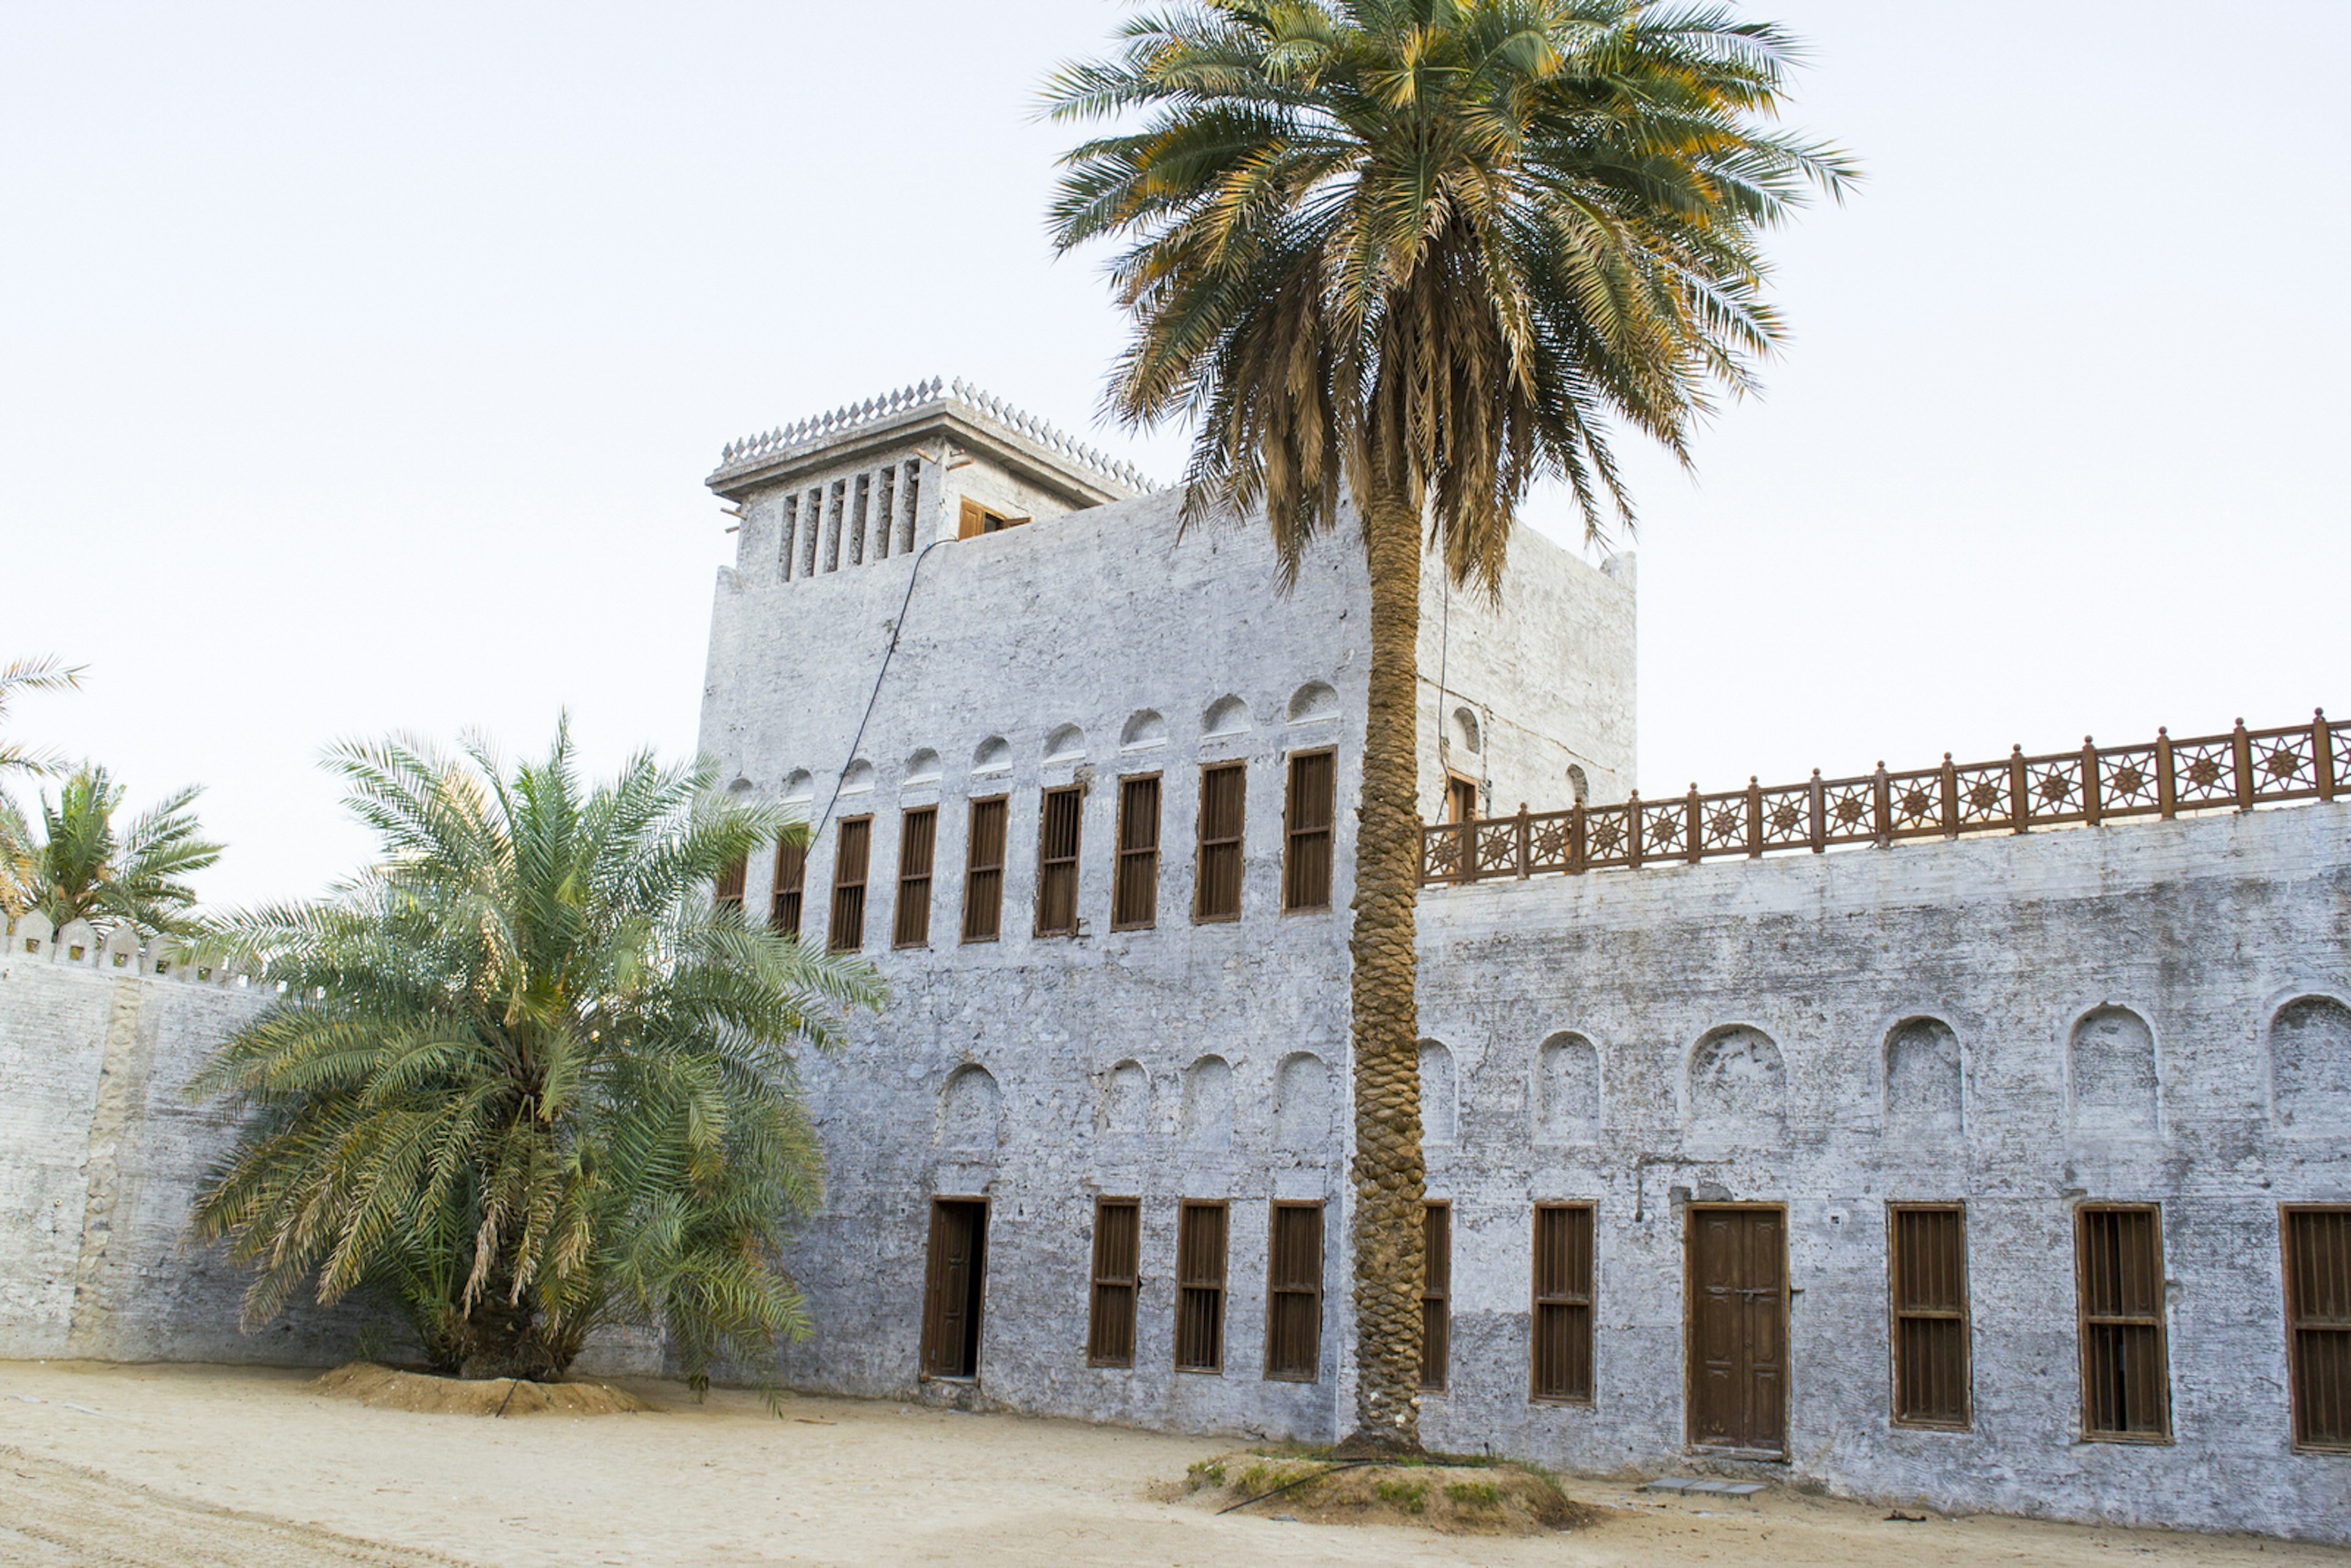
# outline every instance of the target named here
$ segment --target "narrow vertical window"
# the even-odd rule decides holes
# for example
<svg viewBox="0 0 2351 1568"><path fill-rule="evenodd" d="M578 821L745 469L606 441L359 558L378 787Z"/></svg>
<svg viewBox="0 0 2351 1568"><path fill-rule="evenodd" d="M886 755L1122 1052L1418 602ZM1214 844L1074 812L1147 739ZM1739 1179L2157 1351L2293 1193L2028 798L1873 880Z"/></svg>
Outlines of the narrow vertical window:
<svg viewBox="0 0 2351 1568"><path fill-rule="evenodd" d="M1246 781L1246 763L1229 762L1205 766L1201 768L1195 920L1206 923L1238 919L1241 905Z"/></svg>
<svg viewBox="0 0 2351 1568"><path fill-rule="evenodd" d="M1139 1262L1139 1200L1104 1197L1096 1201L1092 1262L1092 1281L1087 1364L1097 1366L1132 1367L1134 1364Z"/></svg>
<svg viewBox="0 0 2351 1568"><path fill-rule="evenodd" d="M838 570L841 564L841 550L846 484L846 480L836 480L831 484L826 507L825 552L823 569L828 573Z"/></svg>
<svg viewBox="0 0 2351 1568"><path fill-rule="evenodd" d="M1534 1312L1531 1397L1540 1401L1589 1401L1593 1396L1593 1207L1590 1205L1541 1204L1534 1209Z"/></svg>
<svg viewBox="0 0 2351 1568"><path fill-rule="evenodd" d="M1458 823L1472 821L1479 816L1479 787L1476 781L1463 775L1448 771L1447 780L1445 822Z"/></svg>
<svg viewBox="0 0 2351 1568"><path fill-rule="evenodd" d="M1318 1203L1276 1202L1271 1210L1267 1330L1266 1377L1278 1380L1313 1381L1319 1377L1322 1288L1322 1206Z"/></svg>
<svg viewBox="0 0 2351 1568"><path fill-rule="evenodd" d="M1960 1205L1896 1205L1889 1209L1888 1264L1891 1296L1894 1420L1899 1424L1964 1429L1970 1423L1969 1305L1964 1209Z"/></svg>
<svg viewBox="0 0 2351 1568"><path fill-rule="evenodd" d="M887 559L892 552L894 532L894 506L897 466L893 465L878 470L878 482L873 516L874 555L877 559Z"/></svg>
<svg viewBox="0 0 2351 1568"><path fill-rule="evenodd" d="M1292 755L1289 759L1288 796L1286 804L1283 908L1288 911L1327 908L1332 901L1332 835L1335 776L1335 754L1329 750Z"/></svg>
<svg viewBox="0 0 2351 1568"><path fill-rule="evenodd" d="M2168 1441L2170 1436L2159 1210L2153 1205L2083 1207L2077 1218L2077 1269L2080 1297L2084 1437L2106 1440Z"/></svg>
<svg viewBox="0 0 2351 1568"><path fill-rule="evenodd" d="M865 886L869 859L872 818L843 819L839 825L828 946L833 952L855 951L862 947L865 909Z"/></svg>
<svg viewBox="0 0 2351 1568"><path fill-rule="evenodd" d="M818 561L823 495L821 486L807 491L804 505L799 509L801 523L800 564L800 577L807 578L816 574Z"/></svg>
<svg viewBox="0 0 2351 1568"><path fill-rule="evenodd" d="M1418 1385L1423 1391L1440 1392L1447 1387L1449 1373L1450 1205L1442 1201L1424 1204L1424 1273L1422 1295L1422 1343Z"/></svg>
<svg viewBox="0 0 2351 1568"><path fill-rule="evenodd" d="M900 548L902 551L911 551L914 548L919 505L921 464L916 461L909 461L905 466L904 497L901 525Z"/></svg>
<svg viewBox="0 0 2351 1568"><path fill-rule="evenodd" d="M865 558L865 542L868 528L872 475L861 474L855 477L850 518L849 561L851 565L863 564Z"/></svg>
<svg viewBox="0 0 2351 1568"><path fill-rule="evenodd" d="M1074 935L1077 927L1077 885L1082 796L1075 785L1045 790L1041 801L1039 849L1039 873L1035 932L1038 936Z"/></svg>
<svg viewBox="0 0 2351 1568"><path fill-rule="evenodd" d="M1008 816L1008 800L1002 796L975 800L970 804L962 940L966 942L995 941L999 936Z"/></svg>
<svg viewBox="0 0 2351 1568"><path fill-rule="evenodd" d="M1121 779L1116 863L1113 892L1113 929L1150 928L1155 924L1160 827L1160 779L1156 774Z"/></svg>
<svg viewBox="0 0 2351 1568"><path fill-rule="evenodd" d="M2299 1449L2351 1452L2351 1207L2294 1207L2283 1210L2286 1322L2289 1339L2290 1384L2294 1444Z"/></svg>
<svg viewBox="0 0 2351 1568"><path fill-rule="evenodd" d="M778 841L776 851L771 906L771 925L778 934L797 937L801 928L807 852L805 841Z"/></svg>
<svg viewBox="0 0 2351 1568"><path fill-rule="evenodd" d="M739 912L743 906L747 862L747 856L738 856L723 868L716 878L714 903L719 908L732 908Z"/></svg>
<svg viewBox="0 0 2351 1568"><path fill-rule="evenodd" d="M921 947L928 944L932 883L937 813L935 806L910 810L903 813L893 939L894 947Z"/></svg>
<svg viewBox="0 0 2351 1568"><path fill-rule="evenodd" d="M1227 1207L1221 1202L1186 1200L1179 1208L1177 1249L1177 1292L1175 1363L1177 1371L1221 1372L1227 1266Z"/></svg>
<svg viewBox="0 0 2351 1568"><path fill-rule="evenodd" d="M781 524L779 556L782 578L788 581L792 579L797 557L797 537L800 508L800 497L796 493L784 500Z"/></svg>

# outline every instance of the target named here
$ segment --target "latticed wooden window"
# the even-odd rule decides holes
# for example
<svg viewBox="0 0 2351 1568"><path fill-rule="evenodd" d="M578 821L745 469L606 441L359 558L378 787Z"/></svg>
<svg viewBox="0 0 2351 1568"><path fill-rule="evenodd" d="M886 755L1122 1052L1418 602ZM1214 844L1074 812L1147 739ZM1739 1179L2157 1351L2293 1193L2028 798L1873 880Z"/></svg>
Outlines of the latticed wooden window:
<svg viewBox="0 0 2351 1568"><path fill-rule="evenodd" d="M721 870L716 880L714 903L719 907L730 907L739 911L743 905L746 883L747 857L739 855Z"/></svg>
<svg viewBox="0 0 2351 1568"><path fill-rule="evenodd" d="M828 947L834 952L854 951L862 947L865 913L865 887L869 862L872 818L843 819L839 826Z"/></svg>
<svg viewBox="0 0 2351 1568"><path fill-rule="evenodd" d="M924 807L903 813L893 942L895 947L916 947L927 946L936 830L937 808Z"/></svg>
<svg viewBox="0 0 2351 1568"><path fill-rule="evenodd" d="M1101 1366L1132 1367L1134 1364L1139 1267L1139 1201L1134 1198L1098 1198L1095 1210L1088 1364Z"/></svg>
<svg viewBox="0 0 2351 1568"><path fill-rule="evenodd" d="M1889 1211L1889 1271L1893 1335L1894 1420L1901 1424L1964 1429L1970 1422L1969 1304L1964 1208L1959 1205L1894 1205Z"/></svg>
<svg viewBox="0 0 2351 1568"><path fill-rule="evenodd" d="M1422 1342L1418 1386L1425 1391L1443 1391L1449 1376L1449 1293L1451 1218L1449 1203L1433 1202L1424 1205L1424 1275L1422 1295Z"/></svg>
<svg viewBox="0 0 2351 1568"><path fill-rule="evenodd" d="M2351 1451L2351 1207L2296 1207L2283 1210L2283 1253L2294 1442L2299 1448L2335 1452Z"/></svg>
<svg viewBox="0 0 2351 1568"><path fill-rule="evenodd" d="M1075 935L1077 925L1077 887L1082 801L1081 792L1075 785L1043 791L1039 843L1039 873L1035 930L1038 936Z"/></svg>
<svg viewBox="0 0 2351 1568"><path fill-rule="evenodd" d="M2156 1205L2083 1207L2077 1217L2077 1269L2080 1298L2084 1437L2114 1440L2166 1441L2170 1434L2160 1218Z"/></svg>
<svg viewBox="0 0 2351 1568"><path fill-rule="evenodd" d="M1205 766L1201 768L1195 920L1203 923L1238 919L1241 906L1246 785L1246 763L1229 762Z"/></svg>
<svg viewBox="0 0 2351 1568"><path fill-rule="evenodd" d="M1287 911L1328 908L1332 899L1335 754L1329 750L1291 755L1289 764L1282 907Z"/></svg>
<svg viewBox="0 0 2351 1568"><path fill-rule="evenodd" d="M1270 1246L1266 1375L1269 1379L1311 1381L1318 1378L1322 1297L1322 1206L1318 1203L1276 1202L1272 1207Z"/></svg>
<svg viewBox="0 0 2351 1568"><path fill-rule="evenodd" d="M1228 1212L1223 1202L1186 1201L1179 1210L1177 1249L1177 1295L1174 1360L1177 1371L1221 1372L1227 1266Z"/></svg>
<svg viewBox="0 0 2351 1568"><path fill-rule="evenodd" d="M772 886L770 924L779 935L797 937L801 930L807 856L806 843L779 841L775 852L775 873Z"/></svg>
<svg viewBox="0 0 2351 1568"><path fill-rule="evenodd" d="M1160 778L1155 775L1129 777L1121 780L1116 863L1114 876L1113 929L1146 928L1155 924L1160 831Z"/></svg>
<svg viewBox="0 0 2351 1568"><path fill-rule="evenodd" d="M995 941L999 936L1008 804L1004 796L972 800L969 811L962 940L966 942Z"/></svg>
<svg viewBox="0 0 2351 1568"><path fill-rule="evenodd" d="M1531 1393L1539 1401L1587 1401L1593 1397L1593 1325L1594 1209L1592 1205L1541 1204L1534 1209L1534 1281Z"/></svg>

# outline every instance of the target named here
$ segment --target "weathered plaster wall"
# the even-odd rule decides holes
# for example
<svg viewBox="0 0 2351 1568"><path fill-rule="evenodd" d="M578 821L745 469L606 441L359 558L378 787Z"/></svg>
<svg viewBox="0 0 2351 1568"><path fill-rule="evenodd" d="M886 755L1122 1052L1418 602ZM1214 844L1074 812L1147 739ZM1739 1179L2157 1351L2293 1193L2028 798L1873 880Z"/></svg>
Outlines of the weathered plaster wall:
<svg viewBox="0 0 2351 1568"><path fill-rule="evenodd" d="M1580 1469L1684 1466L1683 1207L1692 1197L1787 1204L1792 1303L1789 1471L1845 1491L1969 1509L2351 1539L2351 1458L2290 1451L2277 1205L2351 1201L2351 1118L2328 1097L2351 1080L2351 1040L2294 1064L2305 1113L2291 1126L2272 1096L2271 1020L2294 998L2351 998L2351 807L2312 808L1855 852L1430 890L1420 906L1422 1031L1450 1048L1460 1088L1458 1142L1431 1149L1430 1194L1456 1201L1454 1385L1426 1403L1423 1428L1432 1444L1496 1446ZM2071 1211L2085 1198L2162 1204L2175 1441L2154 1446L2082 1441ZM1956 1199L1969 1203L1975 1424L1966 1434L1896 1427L1888 1420L1886 1203ZM1528 1400L1531 1204L1544 1198L1597 1202L1596 1398L1587 1406ZM1702 1036L1733 1023L1768 1034L1784 1064L1784 1110L1774 1131L1767 1084L1726 1108L1745 1128L1708 1134L1690 1064ZM1544 1113L1573 1095L1545 1092L1542 1044L1564 1030L1591 1042L1598 1071L1597 1126ZM1959 1051L1948 1093L1886 1069L1890 1039L1914 1018L1947 1024ZM2080 1020L2107 1007L2131 1009L2152 1035L2153 1082L2072 1042Z"/></svg>

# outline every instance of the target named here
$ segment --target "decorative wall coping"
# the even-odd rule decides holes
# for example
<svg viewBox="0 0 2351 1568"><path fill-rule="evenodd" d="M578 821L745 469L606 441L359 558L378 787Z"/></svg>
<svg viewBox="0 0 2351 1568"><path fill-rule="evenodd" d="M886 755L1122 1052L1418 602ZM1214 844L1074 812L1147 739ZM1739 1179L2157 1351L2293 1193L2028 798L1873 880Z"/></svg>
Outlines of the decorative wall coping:
<svg viewBox="0 0 2351 1568"><path fill-rule="evenodd" d="M1035 444L1081 474L1138 495L1155 493L1163 487L1130 464L1113 458L1049 423L958 378L951 382L932 379L729 443L722 450L721 462L706 482L714 487L785 457L818 451L840 438L879 424L950 410L978 416Z"/></svg>

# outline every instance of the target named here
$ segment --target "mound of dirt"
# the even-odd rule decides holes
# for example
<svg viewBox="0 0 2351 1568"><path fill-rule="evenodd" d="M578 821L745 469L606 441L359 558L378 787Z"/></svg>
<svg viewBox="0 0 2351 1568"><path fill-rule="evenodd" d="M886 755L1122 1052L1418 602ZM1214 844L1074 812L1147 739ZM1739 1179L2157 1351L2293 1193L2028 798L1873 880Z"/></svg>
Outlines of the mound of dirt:
<svg viewBox="0 0 2351 1568"><path fill-rule="evenodd" d="M1598 1518L1593 1510L1567 1497L1548 1475L1508 1461L1479 1464L1350 1464L1341 1461L1238 1452L1196 1463L1187 1473L1188 1498L1195 1505L1262 1515L1285 1514L1303 1522L1406 1524L1450 1534L1532 1535L1576 1528Z"/></svg>
<svg viewBox="0 0 2351 1568"><path fill-rule="evenodd" d="M510 1417L542 1412L580 1416L653 1411L656 1407L624 1390L593 1382L544 1384L515 1379L465 1380L400 1371L366 1362L352 1362L322 1375L309 1385L316 1391L331 1396L352 1399L373 1407L408 1411Z"/></svg>

